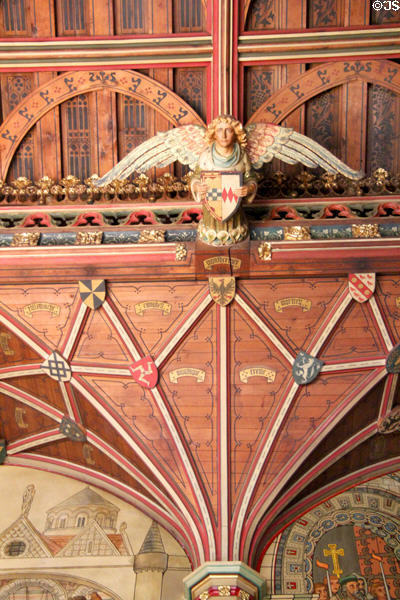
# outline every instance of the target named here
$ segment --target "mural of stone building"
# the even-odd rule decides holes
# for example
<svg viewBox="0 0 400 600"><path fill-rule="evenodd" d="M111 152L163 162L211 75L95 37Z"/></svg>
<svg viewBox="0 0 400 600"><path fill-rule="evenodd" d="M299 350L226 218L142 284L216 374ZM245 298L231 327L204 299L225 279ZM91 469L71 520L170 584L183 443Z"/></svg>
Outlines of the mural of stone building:
<svg viewBox="0 0 400 600"><path fill-rule="evenodd" d="M182 597L177 592L184 576L190 572L189 564L183 552L158 525L137 511L135 516L116 498L117 505L89 486L83 487L75 482L64 487L64 491L79 488L71 494L51 505L51 491L54 484L54 475L26 473L28 485L23 488L21 505L21 485L9 488L10 514L18 514L0 533L0 600L68 600L78 596L91 600L127 600L146 596L148 600L174 600ZM13 467L2 467L0 483L3 490L7 488L6 479L16 480ZM6 523L6 515L2 514L1 524ZM171 554L171 540L176 552ZM163 539L167 538L167 552ZM120 517L127 517L127 522Z"/></svg>

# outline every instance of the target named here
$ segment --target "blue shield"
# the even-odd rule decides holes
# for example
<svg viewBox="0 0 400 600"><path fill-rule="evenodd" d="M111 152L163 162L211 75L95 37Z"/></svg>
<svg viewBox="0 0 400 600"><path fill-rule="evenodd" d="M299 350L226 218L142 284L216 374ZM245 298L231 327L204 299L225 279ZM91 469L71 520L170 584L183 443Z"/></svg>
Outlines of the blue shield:
<svg viewBox="0 0 400 600"><path fill-rule="evenodd" d="M300 385L307 384L313 381L318 375L324 363L324 362L312 356L301 350L298 354L293 365L292 372L295 382Z"/></svg>
<svg viewBox="0 0 400 600"><path fill-rule="evenodd" d="M386 368L389 373L399 373L400 371L400 344L399 344L393 348L389 354L386 361Z"/></svg>

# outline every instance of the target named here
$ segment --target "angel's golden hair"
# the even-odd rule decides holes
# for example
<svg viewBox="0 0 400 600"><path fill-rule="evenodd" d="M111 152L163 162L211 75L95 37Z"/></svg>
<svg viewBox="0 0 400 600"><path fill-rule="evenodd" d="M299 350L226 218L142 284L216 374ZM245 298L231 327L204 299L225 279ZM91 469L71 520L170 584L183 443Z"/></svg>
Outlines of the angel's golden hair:
<svg viewBox="0 0 400 600"><path fill-rule="evenodd" d="M215 140L215 132L218 125L222 123L226 123L231 126L234 131L236 136L236 140L242 148L246 148L247 140L246 133L241 123L231 115L219 115L209 124L206 130L205 137L206 141L211 145Z"/></svg>

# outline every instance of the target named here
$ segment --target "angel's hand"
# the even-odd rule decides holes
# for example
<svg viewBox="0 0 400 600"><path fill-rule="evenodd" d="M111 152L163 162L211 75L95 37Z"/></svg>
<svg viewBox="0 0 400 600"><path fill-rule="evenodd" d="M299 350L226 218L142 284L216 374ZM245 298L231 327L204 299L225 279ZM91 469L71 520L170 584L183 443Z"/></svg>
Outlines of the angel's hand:
<svg viewBox="0 0 400 600"><path fill-rule="evenodd" d="M194 190L195 194L199 196L200 200L204 200L206 198L207 190L208 192L208 187L206 183L202 183L198 182L193 184L193 192Z"/></svg>
<svg viewBox="0 0 400 600"><path fill-rule="evenodd" d="M246 185L241 186L241 187L234 190L233 191L234 194L238 197L244 197L248 195L249 191L249 186L245 184Z"/></svg>

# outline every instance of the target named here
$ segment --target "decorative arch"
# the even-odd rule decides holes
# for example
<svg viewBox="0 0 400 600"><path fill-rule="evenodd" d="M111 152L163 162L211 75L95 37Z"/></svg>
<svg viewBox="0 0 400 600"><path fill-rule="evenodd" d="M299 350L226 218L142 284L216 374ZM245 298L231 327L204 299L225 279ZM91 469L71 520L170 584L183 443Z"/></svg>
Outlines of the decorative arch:
<svg viewBox="0 0 400 600"><path fill-rule="evenodd" d="M283 531L287 531L291 524L304 517L325 502L334 500L347 490L357 489L356 486L366 485L368 481L392 472L399 468L399 459L398 457L388 459L353 472L317 490L292 506L281 514L278 518L272 521L266 516L257 524L257 529L251 542L249 555L251 558L251 562L259 568L266 553L269 547L279 534ZM269 540L268 544L265 543Z"/></svg>
<svg viewBox="0 0 400 600"><path fill-rule="evenodd" d="M40 86L28 95L23 100L7 117L0 128L0 178L5 179L9 167L13 156L22 140L29 130L47 113L63 102L81 94L105 89L132 97L143 102L154 109L164 117L174 126L189 124L196 124L205 125L197 113L183 100L176 94L164 85L145 75L132 71L114 70L116 71L81 71L65 73Z"/></svg>
<svg viewBox="0 0 400 600"><path fill-rule="evenodd" d="M22 588L25 588L29 586L38 587L51 594L54 600L67 600L67 592L63 588L63 587L53 580L45 578L31 578L23 578L15 580L10 583L5 585L1 590L0 595L0 600L6 600L10 595L15 593Z"/></svg>
<svg viewBox="0 0 400 600"><path fill-rule="evenodd" d="M118 594L109 588L92 580L72 575L63 575L42 573L42 577L37 577L35 574L27 573L25 577L21 576L17 579L13 578L10 582L4 585L1 589L0 596L0 600L6 600L8 595L15 592L22 587L30 584L35 585L41 585L47 591L57 596L57 600L66 600L69 595L65 588L65 584L73 584L77 586L73 595L88 595L94 592L98 592L103 597L111 598L113 600L123 600Z"/></svg>
<svg viewBox="0 0 400 600"><path fill-rule="evenodd" d="M353 80L361 80L383 86L400 95L400 65L388 60L347 61L326 63L311 69L270 96L249 119L248 124L258 122L280 123L291 113L311 98L323 92Z"/></svg>
<svg viewBox="0 0 400 600"><path fill-rule="evenodd" d="M400 522L396 513L395 502L397 496L378 487L374 488L372 482L372 486L359 486L339 495L317 506L287 528L283 533L275 549L273 562L275 587L274 592L278 594L284 592L288 584L296 584L296 593L306 593L311 591L313 582L313 557L318 543L327 532L332 531L339 527L351 525L371 530L374 535L381 538L392 550L397 560L400 555L400 545L399 540ZM302 564L301 571L296 571L289 566L294 563ZM389 501L382 507L383 501Z"/></svg>

